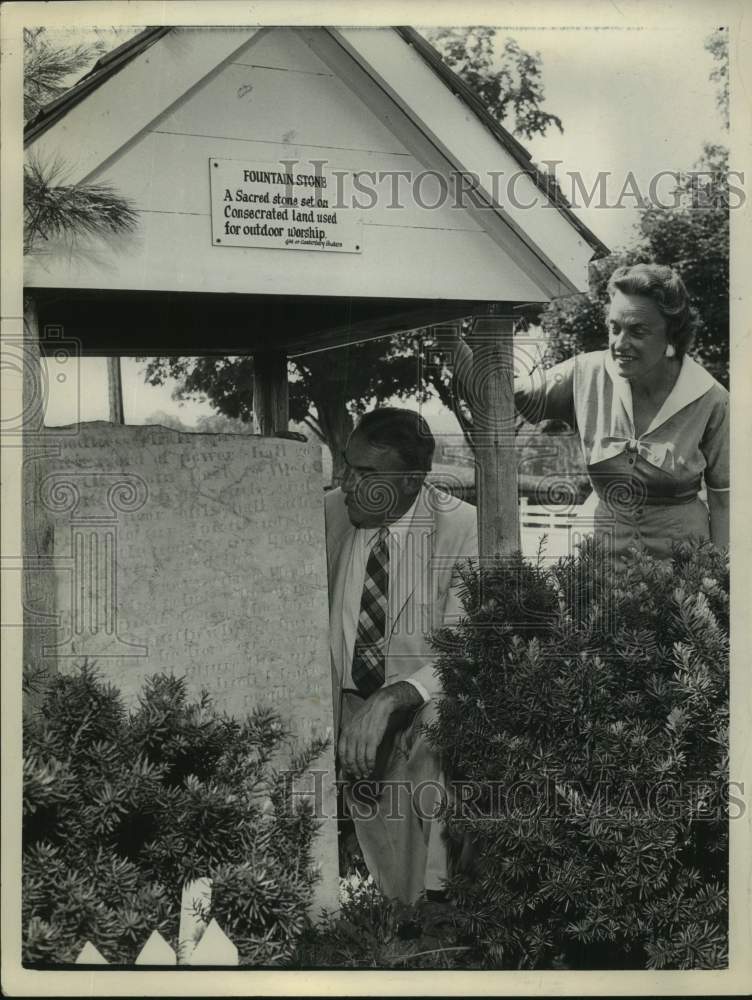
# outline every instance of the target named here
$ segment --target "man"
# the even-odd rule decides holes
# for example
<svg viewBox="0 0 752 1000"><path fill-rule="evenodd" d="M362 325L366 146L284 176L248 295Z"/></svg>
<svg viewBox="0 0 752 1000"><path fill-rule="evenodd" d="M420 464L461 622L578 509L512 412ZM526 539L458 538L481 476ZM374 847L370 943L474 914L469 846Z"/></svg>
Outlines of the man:
<svg viewBox="0 0 752 1000"><path fill-rule="evenodd" d="M342 486L326 496L326 524L330 598L330 631L340 778L346 782L344 795L367 866L385 895L412 904L426 891L439 891L447 874L446 851L438 824L429 819L441 801L443 782L439 760L420 729L433 715L441 692L428 635L437 628L454 623L462 611L457 591L457 564L478 556L476 509L426 484L436 442L421 415L406 409L382 407L361 418L345 449L346 474Z"/></svg>

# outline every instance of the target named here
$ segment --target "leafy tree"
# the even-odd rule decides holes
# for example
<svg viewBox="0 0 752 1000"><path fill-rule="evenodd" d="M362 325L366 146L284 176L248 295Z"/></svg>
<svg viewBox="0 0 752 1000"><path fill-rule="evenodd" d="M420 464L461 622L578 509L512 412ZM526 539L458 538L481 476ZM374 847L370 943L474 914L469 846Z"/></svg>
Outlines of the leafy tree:
<svg viewBox="0 0 752 1000"><path fill-rule="evenodd" d="M728 151L724 146L705 144L702 156L690 171L680 179L675 192L678 207L657 205L648 206L642 212L639 225L641 237L639 248L643 258L674 267L682 276L698 315L697 335L694 351L702 362L720 382L728 385L729 345L729 221Z"/></svg>
<svg viewBox="0 0 752 1000"><path fill-rule="evenodd" d="M332 451L334 483L339 481L343 472L342 453L357 414L392 397L427 399L435 393L444 405L457 411L464 433L469 430L452 390L451 372L433 330L423 330L297 358L290 365L290 419L304 423ZM478 94L499 123L507 122L516 133L527 138L544 133L552 125L562 129L560 118L543 110L540 55L528 53L509 37L498 46L495 27L461 29L440 29L428 33L444 59ZM170 377L179 380L176 398L207 398L222 414L249 422L252 417L253 362L251 358L156 358L148 359L145 374L147 383L161 385Z"/></svg>
<svg viewBox="0 0 752 1000"><path fill-rule="evenodd" d="M710 74L710 79L717 84L716 102L725 128L729 128L729 64L728 31L722 26L705 40L705 48L712 56L716 64Z"/></svg>
<svg viewBox="0 0 752 1000"><path fill-rule="evenodd" d="M250 422L230 418L223 414L219 413L209 415L203 415L197 418L196 423L196 430L201 433L242 434L252 433L253 428Z"/></svg>
<svg viewBox="0 0 752 1000"><path fill-rule="evenodd" d="M671 207L649 206L643 211L640 222L641 250L652 260L676 267L684 280L699 316L695 351L704 364L719 381L728 385L729 345L729 209L734 206L734 197L729 185L729 155L726 146L704 142L701 156L691 171L681 177L674 193L674 203ZM705 41L705 48L713 57L714 65L708 78L716 84L716 102L724 128L729 127L729 68L728 31L720 28Z"/></svg>
<svg viewBox="0 0 752 1000"><path fill-rule="evenodd" d="M537 135L543 135L553 125L563 132L562 122L558 116L543 110L544 91L541 80L541 58L539 53L530 53L521 48L517 41L508 37L500 44L495 27L452 27L435 29L427 33L429 39L441 54L443 59L475 92L495 119L501 124L507 124L515 134L530 139Z"/></svg>
<svg viewBox="0 0 752 1000"><path fill-rule="evenodd" d="M155 410L142 421L147 425L157 425L172 429L182 433L190 433L193 429L184 423L178 416L173 415L161 410Z"/></svg>
<svg viewBox="0 0 752 1000"><path fill-rule="evenodd" d="M577 352L600 349L607 345L605 313L607 303L606 284L615 267L640 261L669 265L682 276L699 319L693 352L721 384L728 385L729 345L729 209L734 206L735 195L729 184L728 151L723 145L705 143L700 157L693 167L679 176L669 198L646 204L640 211L637 240L633 246L591 265L590 293L552 300L542 315L541 325L549 340L546 363L555 363ZM715 65L709 77L718 85L717 102L726 125L728 121L728 38L720 29L706 41L706 47L714 57Z"/></svg>
<svg viewBox="0 0 752 1000"><path fill-rule="evenodd" d="M64 161L60 157L46 163L31 157L24 167L24 254L43 252L45 242L52 237L62 237L72 243L82 235L105 236L133 230L137 223L137 212L107 184L68 184L64 181L66 169ZM85 68L102 50L102 44L65 46L53 43L43 27L24 29L24 121L31 122L47 104L61 96L67 90L69 77Z"/></svg>
<svg viewBox="0 0 752 1000"><path fill-rule="evenodd" d="M551 300L547 305L541 317L541 328L548 339L544 360L545 367L561 362L576 353L601 349L607 344L607 332L605 321L607 302L606 287L611 274L617 267L640 259L636 251L626 252L614 254L590 264L590 289L588 293L562 297Z"/></svg>

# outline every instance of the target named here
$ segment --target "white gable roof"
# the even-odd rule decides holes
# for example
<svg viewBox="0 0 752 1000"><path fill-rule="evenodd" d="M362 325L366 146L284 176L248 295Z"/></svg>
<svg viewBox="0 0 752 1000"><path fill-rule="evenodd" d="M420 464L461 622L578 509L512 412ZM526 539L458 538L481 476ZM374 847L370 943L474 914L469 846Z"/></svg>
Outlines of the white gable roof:
<svg viewBox="0 0 752 1000"><path fill-rule="evenodd" d="M28 261L27 283L35 287L124 288L230 292L539 301L587 286L587 263L600 244L569 212L553 208L515 153L515 140L503 146L484 121L456 96L403 29L267 28L153 28L111 54L71 92L44 112L28 131L27 151L42 162L64 159L69 182L107 182L141 210L139 232L77 252L49 243L48 252ZM381 179L376 205L362 209L363 242L357 254L219 246L211 240L209 158L252 164L325 160L328 168ZM449 180L460 172L476 174L480 182L474 202L453 208L450 198L436 209L415 202L414 178L428 176L420 191L429 206L435 199L427 171ZM533 208L521 208L495 197L488 178L514 174L517 199ZM400 172L406 179L401 208L395 209L388 199Z"/></svg>

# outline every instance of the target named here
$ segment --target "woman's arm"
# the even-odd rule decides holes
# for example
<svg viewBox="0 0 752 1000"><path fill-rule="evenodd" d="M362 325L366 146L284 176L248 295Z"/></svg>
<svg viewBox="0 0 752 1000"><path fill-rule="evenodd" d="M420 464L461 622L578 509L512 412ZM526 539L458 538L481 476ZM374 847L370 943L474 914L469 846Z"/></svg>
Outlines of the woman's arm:
<svg viewBox="0 0 752 1000"><path fill-rule="evenodd" d="M514 376L514 397L516 409L527 422L535 424L547 419L561 419L573 427L575 423L574 410L573 386L575 358L571 358L547 370L538 369L531 375ZM464 340L459 339L454 346L454 376L461 395L466 399L474 394L467 392L475 376L473 369L473 352Z"/></svg>
<svg viewBox="0 0 752 1000"><path fill-rule="evenodd" d="M544 420L558 419L575 428L574 397L575 357L573 357L548 369L538 369L529 375L516 376L514 380L514 389L515 405L518 412L528 423L537 424Z"/></svg>
<svg viewBox="0 0 752 1000"><path fill-rule="evenodd" d="M729 500L730 494L728 490L718 491L708 488L707 493L710 518L710 533L712 542L717 546L723 548L727 547L729 543Z"/></svg>
<svg viewBox="0 0 752 1000"><path fill-rule="evenodd" d="M729 411L729 393L719 385L712 390L718 398L706 427L700 447L707 463L704 474L710 517L710 533L712 542L719 547L728 547L729 539Z"/></svg>

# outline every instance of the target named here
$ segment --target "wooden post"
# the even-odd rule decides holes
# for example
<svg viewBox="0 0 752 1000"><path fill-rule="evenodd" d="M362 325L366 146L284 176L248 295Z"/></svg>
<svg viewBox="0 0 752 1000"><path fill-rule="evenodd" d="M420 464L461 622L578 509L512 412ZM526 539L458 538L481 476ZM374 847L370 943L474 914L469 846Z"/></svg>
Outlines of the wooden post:
<svg viewBox="0 0 752 1000"><path fill-rule="evenodd" d="M265 351L254 354L254 391L253 404L257 433L267 436L274 436L288 431L289 413L289 405L287 367L287 356L285 351Z"/></svg>
<svg viewBox="0 0 752 1000"><path fill-rule="evenodd" d="M509 556L520 548L520 536L515 439L515 413L513 389L513 317L485 315L476 317L467 342L473 350L470 385L466 387L467 399L473 414L480 559L485 563Z"/></svg>
<svg viewBox="0 0 752 1000"><path fill-rule="evenodd" d="M107 357L109 408L109 419L111 423L123 425L125 423L122 384L121 362L119 357Z"/></svg>
<svg viewBox="0 0 752 1000"><path fill-rule="evenodd" d="M49 564L52 554L52 526L50 516L39 500L39 486L45 472L45 456L50 446L45 443L43 431L44 425L45 395L40 353L38 317L36 305L32 297L27 295L24 300L23 401L22 543L23 647L23 663L34 671L55 670L56 663L53 657L44 655L45 647L50 647L54 636L55 580ZM33 706L37 699L32 689L26 700L26 708Z"/></svg>

